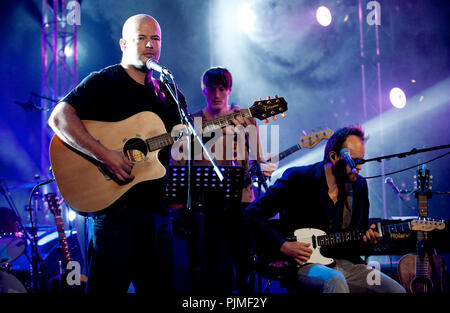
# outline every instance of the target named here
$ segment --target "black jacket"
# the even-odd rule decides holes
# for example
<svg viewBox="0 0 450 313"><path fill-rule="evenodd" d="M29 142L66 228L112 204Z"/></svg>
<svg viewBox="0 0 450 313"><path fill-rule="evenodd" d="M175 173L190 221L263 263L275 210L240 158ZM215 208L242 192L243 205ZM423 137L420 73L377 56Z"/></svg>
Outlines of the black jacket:
<svg viewBox="0 0 450 313"><path fill-rule="evenodd" d="M335 205L328 195L328 186L326 181L323 161L309 166L288 168L283 174L266 192L247 207L243 212L243 219L250 227L258 242L262 244L269 253L277 253L287 237L292 236L295 230L301 228L317 228L329 233L359 229L364 230L368 228L369 204L367 183L365 179L359 176L353 186L353 197L352 216L350 224L345 230L341 228L343 202L341 200L345 198L345 188L339 188L338 201ZM347 259L356 263L362 263L360 256L369 254L370 246L359 242L349 244L345 244L335 248L322 249L321 253L330 257ZM275 230L269 224L268 220L275 215L280 212L279 229Z"/></svg>

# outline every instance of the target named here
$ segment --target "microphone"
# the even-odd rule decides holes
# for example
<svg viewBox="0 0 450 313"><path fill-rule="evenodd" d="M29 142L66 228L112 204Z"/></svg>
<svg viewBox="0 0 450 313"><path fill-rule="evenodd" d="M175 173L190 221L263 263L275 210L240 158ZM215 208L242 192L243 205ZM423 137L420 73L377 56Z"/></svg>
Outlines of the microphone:
<svg viewBox="0 0 450 313"><path fill-rule="evenodd" d="M167 75L171 74L171 72L166 68L158 64L158 62L154 59L150 58L146 63L146 66L148 70L153 70L162 74Z"/></svg>
<svg viewBox="0 0 450 313"><path fill-rule="evenodd" d="M352 172L356 175L358 174L358 170L356 169L356 165L355 161L351 158L350 153L350 151L346 148L344 148L340 150L340 155L343 157L347 164L350 168Z"/></svg>
<svg viewBox="0 0 450 313"><path fill-rule="evenodd" d="M386 177L385 182L386 184L390 186L395 194L401 199L403 199L403 197L399 189L394 183L393 179L390 177Z"/></svg>

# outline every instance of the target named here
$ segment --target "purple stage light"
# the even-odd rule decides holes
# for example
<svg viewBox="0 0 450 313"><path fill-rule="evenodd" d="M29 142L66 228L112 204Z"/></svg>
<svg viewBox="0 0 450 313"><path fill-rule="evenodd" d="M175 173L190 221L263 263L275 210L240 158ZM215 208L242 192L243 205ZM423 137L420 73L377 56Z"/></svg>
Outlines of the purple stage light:
<svg viewBox="0 0 450 313"><path fill-rule="evenodd" d="M391 89L390 94L390 100L393 106L399 109L402 109L406 104L406 97L404 92L400 88L394 87L396 88Z"/></svg>
<svg viewBox="0 0 450 313"><path fill-rule="evenodd" d="M332 20L332 16L330 11L327 7L323 6L322 6L318 8L316 12L316 18L319 24L325 27L329 26L330 25Z"/></svg>

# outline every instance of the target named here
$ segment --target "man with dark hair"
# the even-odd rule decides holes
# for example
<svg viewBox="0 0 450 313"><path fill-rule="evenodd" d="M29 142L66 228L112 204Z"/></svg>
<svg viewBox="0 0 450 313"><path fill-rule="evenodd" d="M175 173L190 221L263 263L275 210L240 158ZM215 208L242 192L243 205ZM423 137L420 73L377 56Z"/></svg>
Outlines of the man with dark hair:
<svg viewBox="0 0 450 313"><path fill-rule="evenodd" d="M134 180L133 165L123 152L109 149L89 133L82 120L91 120L107 122L121 121L143 111L153 111L163 122L167 132L181 122L177 107L169 92L162 83L152 78L152 72L146 68L146 62L151 58L158 60L161 52L161 30L159 24L152 16L139 14L128 18L124 24L120 41L122 59L120 64L113 65L91 74L59 102L50 116L49 124L60 139L68 145L95 160L105 169L109 176L122 185ZM89 253L90 258L87 288L87 292L126 293L132 281L137 292L169 292L173 290L171 224L168 215L168 205L165 197L166 179L162 178L141 182L132 187L112 205L94 214L94 230ZM170 147L161 150L159 154L162 164L167 166L170 158ZM181 104L185 105L184 96L179 92Z"/></svg>
<svg viewBox="0 0 450 313"><path fill-rule="evenodd" d="M367 268L360 256L369 254L373 246L379 238L379 234L374 231L375 225L368 226L369 208L367 181L358 174L362 166L357 162L365 157L364 132L359 127L347 127L337 130L327 143L323 161L307 166L289 168L283 174L263 195L248 206L243 213L243 218L251 227L257 241L262 243L266 253L274 255L280 253L297 264L298 270L288 278L292 283L292 287L303 292L334 292L338 293L357 292L382 292L391 293L404 292L403 286L379 271L380 283L371 285L369 275L374 270ZM295 230L303 228L316 228L331 234L351 230L361 230L366 231L362 241L351 244L338 245L334 248L321 249L322 254L335 260L334 265L330 266L308 262L313 251L310 243L302 242L302 238L297 238L297 241L288 241L284 239L292 236ZM275 215L280 212L280 229L276 231L270 227L268 220ZM345 150L357 165L353 169L349 167L343 155Z"/></svg>
<svg viewBox="0 0 450 313"><path fill-rule="evenodd" d="M211 134L205 134L205 140L211 139L214 143L208 142L208 144L211 148L211 152L219 165L227 165L242 166L247 170L255 166L256 161L261 164L261 168L266 176L270 176L276 167L274 163L266 163L264 157L259 135L259 130L255 119L236 116L232 121L236 127L230 126L223 128L222 133L211 138L206 137ZM202 121L209 121L228 114L239 109L238 105L232 106L228 103L232 90L232 75L225 67L212 67L204 72L201 81L201 86L207 105L201 110L193 115L201 118ZM256 198L254 190L248 175L245 182L242 197L242 202L247 203L251 202ZM194 155L194 164L210 164L209 160L203 155L200 158ZM232 155L227 155L228 151L233 151Z"/></svg>
<svg viewBox="0 0 450 313"><path fill-rule="evenodd" d="M245 266L245 249L240 249L244 244L243 230L240 223L240 211L256 198L251 176L250 169L260 163L261 169L265 176L269 176L276 168L276 164L265 162L259 136L259 130L255 119L236 116L232 121L232 125L226 127L221 130L217 128L211 131L203 130L203 137L206 145L210 150L218 166L241 166L245 169L244 182L240 204L236 205L210 198L201 210L201 219L197 221L197 225L204 229L197 230L204 234L200 239L200 259L195 267L199 269L195 283L194 291L230 293L234 287L238 289L245 285L246 276L240 273L247 273L241 266ZM211 67L203 73L201 80L201 86L207 105L201 110L193 114L194 118L203 122L212 120L239 110L238 106L232 107L229 103L229 97L232 91L232 75L225 67ZM195 141L192 159L192 165L211 165L209 161ZM185 164L185 157L180 160L171 160L175 164Z"/></svg>

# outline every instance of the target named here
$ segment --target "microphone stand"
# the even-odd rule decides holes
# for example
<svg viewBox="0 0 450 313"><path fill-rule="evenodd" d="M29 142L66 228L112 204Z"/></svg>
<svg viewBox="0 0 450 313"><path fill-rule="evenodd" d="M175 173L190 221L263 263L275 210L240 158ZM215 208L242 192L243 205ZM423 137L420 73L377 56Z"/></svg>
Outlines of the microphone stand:
<svg viewBox="0 0 450 313"><path fill-rule="evenodd" d="M258 195L261 195L262 187L264 187L264 190L267 191L268 187L266 182L266 178L264 176L262 172L260 163L256 160L255 163L256 171L256 175L258 182Z"/></svg>
<svg viewBox="0 0 450 313"><path fill-rule="evenodd" d="M404 158L411 155L431 151L445 149L450 148L450 144L446 145L436 146L435 147L420 149L413 148L413 149L407 152L400 153L383 156L369 159L365 159L359 160L358 164L363 164L367 162L377 161L380 162L384 159L390 159L395 157L400 158ZM413 208L415 207L408 205L403 197L399 197L409 208L414 209L416 208ZM412 192L401 190L398 192L403 193L410 193ZM440 193L444 194L447 192L442 192Z"/></svg>
<svg viewBox="0 0 450 313"><path fill-rule="evenodd" d="M441 195L450 195L450 191L431 191L432 194ZM416 191L414 190L401 189L400 188L399 193L406 194L411 194Z"/></svg>
<svg viewBox="0 0 450 313"><path fill-rule="evenodd" d="M188 129L188 138L193 135L195 139L199 142L203 149L206 153L209 160L212 164L215 172L221 181L223 181L224 177L217 165L209 150L206 147L200 136L192 123L192 117L180 103L178 99L177 88L173 75L167 71L169 76L175 87L175 91L173 91L168 81L166 74L165 74L163 70L160 74L160 80L166 87L169 91L177 105L181 117L181 121ZM188 210L192 209L191 208L191 190L190 186L191 180L191 149L190 140L188 139L188 167L187 206Z"/></svg>
<svg viewBox="0 0 450 313"><path fill-rule="evenodd" d="M388 159L396 157L399 158L403 158L411 155L430 151L439 150L443 149L450 148L450 144L446 145L444 145L432 147L431 148L419 149L413 148L411 151L407 152L400 153L384 156L368 159L363 159L359 161L359 164L363 164L367 162L377 161L380 162L384 159Z"/></svg>
<svg viewBox="0 0 450 313"><path fill-rule="evenodd" d="M34 92L30 92L29 100L27 102L23 102L15 101L15 103L23 107L25 111L29 112L34 110L41 111L47 111L51 110L54 106L53 104L50 108L45 108L41 106L36 105L33 100L33 97L36 97L40 99L44 99L56 104L59 101L42 95L40 95Z"/></svg>
<svg viewBox="0 0 450 313"><path fill-rule="evenodd" d="M30 221L32 233L32 240L30 240L31 246L32 263L31 266L32 267L30 275L31 289L34 293L43 291L45 287L43 281L44 279L42 270L47 273L43 260L39 253L38 247L36 226L38 221L33 221L33 214L31 208L31 200L33 196L36 189L46 184L53 183L56 179L50 179L34 186L30 194L29 202L30 210Z"/></svg>
<svg viewBox="0 0 450 313"><path fill-rule="evenodd" d="M42 258L39 253L37 245L37 239L36 232L35 221L33 221L33 213L31 207L31 201L35 190L40 186L54 182L56 180L52 179L39 183L31 190L29 201L30 212L30 220L32 235L29 234L27 230L23 224L21 217L18 213L17 209L10 195L7 185L3 186L3 182L0 178L0 192L5 198L8 203L13 210L18 220L18 222L26 238L30 241L31 247L31 261L26 253L25 254L31 266L30 273L30 287L32 292L37 292L42 291L42 282L41 284L42 277L42 273L38 270L39 262L43 262ZM46 271L45 265L43 270Z"/></svg>

